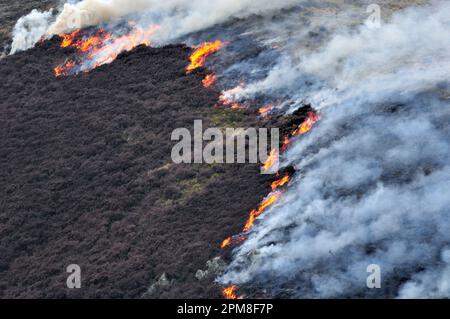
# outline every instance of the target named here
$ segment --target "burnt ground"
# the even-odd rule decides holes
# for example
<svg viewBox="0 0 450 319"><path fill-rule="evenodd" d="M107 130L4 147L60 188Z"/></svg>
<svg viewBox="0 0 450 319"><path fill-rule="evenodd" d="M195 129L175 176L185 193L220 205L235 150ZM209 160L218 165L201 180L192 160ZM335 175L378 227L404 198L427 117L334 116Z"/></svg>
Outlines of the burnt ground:
<svg viewBox="0 0 450 319"><path fill-rule="evenodd" d="M229 257L229 251L224 252L219 249L221 240L240 231L248 214L270 190L269 186L274 177L259 174L259 166L250 164L242 165L173 164L170 156L173 143L170 139L172 130L181 127L191 128L195 119L202 119L205 126L227 126L246 127L259 125L253 112L214 108L219 92L201 87L201 80L207 71L202 69L189 75L184 74L190 49L183 46L156 48L139 47L131 52L120 55L116 61L85 74L69 77L55 78L51 70L71 53L70 49L59 49L57 37L30 50L0 60L0 298L140 298L164 272L170 284L145 295L150 298L220 298L222 293L211 277L200 281L194 277L197 269L204 269L207 261L217 256ZM66 266L75 263L82 267L82 289L66 289Z"/></svg>

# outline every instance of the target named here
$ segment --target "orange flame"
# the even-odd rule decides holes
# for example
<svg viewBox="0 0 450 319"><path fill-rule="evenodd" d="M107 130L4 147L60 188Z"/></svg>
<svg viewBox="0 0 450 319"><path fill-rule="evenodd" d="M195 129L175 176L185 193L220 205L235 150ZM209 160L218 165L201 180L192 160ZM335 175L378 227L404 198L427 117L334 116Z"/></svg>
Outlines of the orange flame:
<svg viewBox="0 0 450 319"><path fill-rule="evenodd" d="M124 51L128 51L141 44L150 45L150 38L159 28L159 26L152 26L146 29L136 26L128 34L114 38L111 32L107 32L103 29L99 29L94 35L88 37L84 37L80 39L76 39L80 31L78 30L64 36L60 47L66 47L70 46L76 48L79 56L78 71L89 71L101 65L113 62L119 54ZM71 61L55 68L55 76L67 75L77 66L77 62Z"/></svg>
<svg viewBox="0 0 450 319"><path fill-rule="evenodd" d="M76 37L80 32L82 30L78 29L68 34L62 34L59 36L63 38L63 39L60 46L61 48L65 48L69 46L74 42Z"/></svg>
<svg viewBox="0 0 450 319"><path fill-rule="evenodd" d="M204 66L207 57L212 54L217 52L222 48L223 44L220 40L216 40L215 42L206 42L197 47L197 48L190 57L190 63L187 68L186 71L189 73L198 68Z"/></svg>
<svg viewBox="0 0 450 319"><path fill-rule="evenodd" d="M219 98L220 102L225 106L228 106L232 108L230 109L242 109L246 108L242 105L238 103L232 101L228 99L222 94Z"/></svg>
<svg viewBox="0 0 450 319"><path fill-rule="evenodd" d="M221 249L223 249L229 246L233 245L238 244L246 240L246 237L242 235L237 235L239 236L234 236L226 238L222 243L221 245Z"/></svg>
<svg viewBox="0 0 450 319"><path fill-rule="evenodd" d="M212 87L210 86L214 85L217 80L217 76L216 78L215 74L208 74L202 81L204 87L207 88Z"/></svg>
<svg viewBox="0 0 450 319"><path fill-rule="evenodd" d="M281 148L281 149L283 152L286 151L286 150L288 147L290 143L290 140L288 136L286 135L284 138L283 144Z"/></svg>
<svg viewBox="0 0 450 319"><path fill-rule="evenodd" d="M306 120L293 132L292 136L301 135L308 133L312 128L319 120L320 119L319 115L313 112L308 112L308 116Z"/></svg>
<svg viewBox="0 0 450 319"><path fill-rule="evenodd" d="M244 228L244 232L248 232L253 225L256 218L262 214L267 208L277 202L281 197L282 193L280 192L272 192L259 206L257 209L252 210Z"/></svg>
<svg viewBox="0 0 450 319"><path fill-rule="evenodd" d="M273 191L278 188L283 186L290 181L290 177L289 175L285 175L284 177L278 180L274 181L271 185L272 191Z"/></svg>
<svg viewBox="0 0 450 319"><path fill-rule="evenodd" d="M221 245L221 249L222 249L230 245L231 243L232 237L229 237L227 238L223 241Z"/></svg>
<svg viewBox="0 0 450 319"><path fill-rule="evenodd" d="M260 115L264 117L266 116L270 113L273 108L272 106L264 106L262 107L258 110L258 111Z"/></svg>
<svg viewBox="0 0 450 319"><path fill-rule="evenodd" d="M57 66L54 70L56 76L58 77L62 75L68 75L69 71L75 67L76 66L76 62L72 60L67 60L63 65L59 66Z"/></svg>
<svg viewBox="0 0 450 319"><path fill-rule="evenodd" d="M272 149L268 158L263 165L264 170L267 170L271 168L277 163L279 155L279 153L277 149Z"/></svg>
<svg viewBox="0 0 450 319"><path fill-rule="evenodd" d="M235 285L231 285L223 290L223 294L226 300L227 299L238 299L237 294L236 296L236 291L237 287Z"/></svg>

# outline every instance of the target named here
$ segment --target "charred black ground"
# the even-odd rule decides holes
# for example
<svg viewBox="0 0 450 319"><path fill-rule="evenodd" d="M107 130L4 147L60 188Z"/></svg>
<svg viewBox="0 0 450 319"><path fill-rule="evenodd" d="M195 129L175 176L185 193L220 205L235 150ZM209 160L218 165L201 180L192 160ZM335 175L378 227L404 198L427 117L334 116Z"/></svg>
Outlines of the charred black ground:
<svg viewBox="0 0 450 319"><path fill-rule="evenodd" d="M220 255L227 260L230 251L220 251L221 240L240 231L248 214L270 190L269 184L275 177L260 175L258 165L174 165L169 156L173 145L170 139L172 130L181 127L191 128L195 119L202 119L206 125L247 127L261 125L253 112L213 108L220 92L203 88L201 81L207 70L202 69L189 75L184 72L191 49L181 45L158 48L139 47L118 57L116 61L85 74L55 79L52 69L73 52L58 48L59 39L55 37L30 50L6 58L0 61L0 224L0 297L28 298L35 297L168 298L220 298L222 290L213 282L214 276L199 281L195 276L197 269L204 269L207 261ZM66 286L66 266L73 263L82 266L82 290L69 290ZM165 273L168 285L158 285L146 292Z"/></svg>

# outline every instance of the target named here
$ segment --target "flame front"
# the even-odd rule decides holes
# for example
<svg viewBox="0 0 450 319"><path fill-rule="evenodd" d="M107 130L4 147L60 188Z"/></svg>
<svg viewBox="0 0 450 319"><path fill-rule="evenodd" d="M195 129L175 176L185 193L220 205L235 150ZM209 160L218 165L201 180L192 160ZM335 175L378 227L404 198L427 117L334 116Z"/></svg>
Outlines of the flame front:
<svg viewBox="0 0 450 319"><path fill-rule="evenodd" d="M289 182L290 178L291 177L287 174L282 178L273 182L271 185L272 191L276 190L278 188L282 187Z"/></svg>
<svg viewBox="0 0 450 319"><path fill-rule="evenodd" d="M264 170L266 170L266 171L273 167L278 161L279 155L279 151L276 149L272 149L268 158L263 165Z"/></svg>
<svg viewBox="0 0 450 319"><path fill-rule="evenodd" d="M222 249L230 245L231 243L232 237L229 237L227 238L222 242L221 247Z"/></svg>
<svg viewBox="0 0 450 319"><path fill-rule="evenodd" d="M308 115L306 120L293 132L292 136L301 135L308 133L312 128L319 120L320 119L319 115L314 112L308 112Z"/></svg>
<svg viewBox="0 0 450 319"><path fill-rule="evenodd" d="M222 48L223 44L220 40L217 40L213 42L206 42L197 47L196 49L189 58L190 62L186 70L189 73L198 68L204 66L205 62L206 62L206 58L212 54L217 52Z"/></svg>
<svg viewBox="0 0 450 319"><path fill-rule="evenodd" d="M232 285L224 289L223 290L223 294L226 300L227 299L238 299L237 294L236 296L236 291L237 287L234 285Z"/></svg>
<svg viewBox="0 0 450 319"><path fill-rule="evenodd" d="M217 78L215 74L213 72L212 74L205 75L207 76L202 80L203 87L208 88L215 84L215 83L217 80Z"/></svg>
<svg viewBox="0 0 450 319"><path fill-rule="evenodd" d="M77 55L77 59L68 61L54 69L55 75L57 76L73 74L75 69L78 71L89 71L101 65L113 62L121 52L128 51L139 45L150 45L150 37L160 28L157 26L151 26L146 29L135 26L128 34L117 37L114 37L113 34L102 29L97 30L95 34L91 36L79 38L80 31L78 30L66 35L62 35L61 47L72 47L76 49Z"/></svg>
<svg viewBox="0 0 450 319"><path fill-rule="evenodd" d="M264 106L260 108L259 108L258 112L261 116L265 117L266 116L272 111L273 107L274 106Z"/></svg>
<svg viewBox="0 0 450 319"><path fill-rule="evenodd" d="M61 48L65 48L69 46L74 42L76 37L78 36L81 31L79 28L71 33L67 34L61 34L60 37L64 39L63 40L60 46Z"/></svg>
<svg viewBox="0 0 450 319"><path fill-rule="evenodd" d="M267 208L277 202L281 197L282 193L280 192L273 192L261 203L257 209L252 210L243 230L244 232L248 232L253 225L256 218L262 214Z"/></svg>
<svg viewBox="0 0 450 319"><path fill-rule="evenodd" d="M223 249L227 247L232 245L233 244L238 244L246 240L246 237L243 235L239 235L235 236L229 237L224 240L221 245L221 249Z"/></svg>

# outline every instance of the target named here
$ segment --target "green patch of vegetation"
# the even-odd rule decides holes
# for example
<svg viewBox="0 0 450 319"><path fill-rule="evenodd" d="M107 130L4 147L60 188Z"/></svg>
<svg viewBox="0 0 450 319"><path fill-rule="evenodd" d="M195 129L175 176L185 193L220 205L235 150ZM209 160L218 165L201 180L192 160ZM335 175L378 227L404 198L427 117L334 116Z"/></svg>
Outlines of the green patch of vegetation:
<svg viewBox="0 0 450 319"><path fill-rule="evenodd" d="M211 122L212 126L225 128L227 127L231 128L242 127L245 122L245 116L243 116L243 111L239 109L228 109L218 108L213 111L211 118Z"/></svg>

